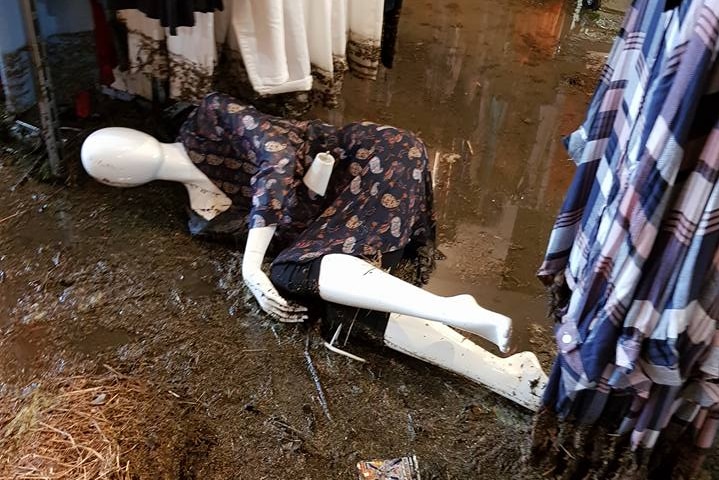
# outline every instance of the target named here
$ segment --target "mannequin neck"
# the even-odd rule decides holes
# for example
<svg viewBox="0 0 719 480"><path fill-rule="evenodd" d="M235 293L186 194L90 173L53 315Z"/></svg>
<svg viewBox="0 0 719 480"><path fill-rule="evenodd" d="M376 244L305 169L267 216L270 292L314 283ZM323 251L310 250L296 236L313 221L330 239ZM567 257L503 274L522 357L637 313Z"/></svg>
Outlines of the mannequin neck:
<svg viewBox="0 0 719 480"><path fill-rule="evenodd" d="M190 159L184 147L181 143L166 144L160 143L163 154L163 161L156 175L157 179L183 183L187 189L192 210L206 220L210 220L228 209L232 204L232 200L206 176ZM332 156L326 153L316 155L311 167L303 179L305 184L318 195L324 197L334 164Z"/></svg>
<svg viewBox="0 0 719 480"><path fill-rule="evenodd" d="M157 173L157 179L183 183L188 191L190 206L194 212L209 221L232 206L232 200L220 189L200 170L191 161L184 147L180 142L171 144L161 144L164 160Z"/></svg>
<svg viewBox="0 0 719 480"><path fill-rule="evenodd" d="M313 160L312 164L303 178L303 181L310 191L319 196L325 196L335 162L334 158L328 153L318 153Z"/></svg>

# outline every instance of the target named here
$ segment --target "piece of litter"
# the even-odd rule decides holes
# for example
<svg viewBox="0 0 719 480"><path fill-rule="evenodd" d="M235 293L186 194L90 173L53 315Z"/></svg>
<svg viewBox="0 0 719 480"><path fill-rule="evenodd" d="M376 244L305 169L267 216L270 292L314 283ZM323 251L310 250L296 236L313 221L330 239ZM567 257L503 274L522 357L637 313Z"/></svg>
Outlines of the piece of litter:
<svg viewBox="0 0 719 480"><path fill-rule="evenodd" d="M334 346L334 345L338 338L342 328L344 324L340 324L334 334L330 342L324 342L324 346L329 350L352 359L358 361L362 363L366 363L366 360L339 348Z"/></svg>
<svg viewBox="0 0 719 480"><path fill-rule="evenodd" d="M387 479L400 480L420 480L420 474L417 459L415 455L411 455L389 460L379 460L361 461L357 463L358 475L358 480L383 480Z"/></svg>
<svg viewBox="0 0 719 480"><path fill-rule="evenodd" d="M106 403L107 398L107 394L103 393L102 393L98 395L90 402L91 405L96 406L102 405Z"/></svg>

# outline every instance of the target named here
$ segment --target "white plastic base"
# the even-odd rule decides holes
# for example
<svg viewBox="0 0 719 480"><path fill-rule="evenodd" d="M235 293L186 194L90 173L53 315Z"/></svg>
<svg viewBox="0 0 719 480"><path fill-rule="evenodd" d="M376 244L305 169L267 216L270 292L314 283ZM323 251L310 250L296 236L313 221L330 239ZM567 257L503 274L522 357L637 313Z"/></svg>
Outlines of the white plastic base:
<svg viewBox="0 0 719 480"><path fill-rule="evenodd" d="M501 358L491 354L456 331L440 323L403 315L391 314L384 336L384 343L393 349L466 377L485 386L492 391L509 399L533 411L537 411L541 404L541 397L548 379L534 353L528 352L521 352L506 358Z"/></svg>

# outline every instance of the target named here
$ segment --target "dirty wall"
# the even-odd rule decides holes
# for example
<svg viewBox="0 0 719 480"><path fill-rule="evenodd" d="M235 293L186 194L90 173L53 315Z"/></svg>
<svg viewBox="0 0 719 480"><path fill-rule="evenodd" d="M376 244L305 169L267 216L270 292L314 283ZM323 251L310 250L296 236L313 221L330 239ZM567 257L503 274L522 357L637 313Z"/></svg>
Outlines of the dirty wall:
<svg viewBox="0 0 719 480"><path fill-rule="evenodd" d="M41 35L46 44L49 64L57 101L59 105L71 104L74 96L78 91L92 87L97 79L92 17L89 2L85 0L39 0L36 2ZM0 77L2 81L6 107L10 112L19 113L29 109L35 102L35 83L33 77L27 34L23 20L21 0L4 0L2 4L3 12L0 16Z"/></svg>

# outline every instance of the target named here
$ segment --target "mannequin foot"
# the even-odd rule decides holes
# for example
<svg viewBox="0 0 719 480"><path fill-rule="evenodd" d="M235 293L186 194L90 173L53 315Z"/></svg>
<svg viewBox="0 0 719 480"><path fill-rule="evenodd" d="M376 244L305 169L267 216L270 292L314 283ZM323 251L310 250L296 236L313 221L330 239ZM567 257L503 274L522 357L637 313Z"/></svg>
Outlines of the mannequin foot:
<svg viewBox="0 0 719 480"><path fill-rule="evenodd" d="M508 353L510 346L511 330L512 322L510 318L498 313L485 309L479 305L471 295L464 294L448 298L447 300L455 304L457 314L457 318L467 319L462 321L452 322L448 322L449 325L464 331L478 335L495 344L504 353Z"/></svg>

